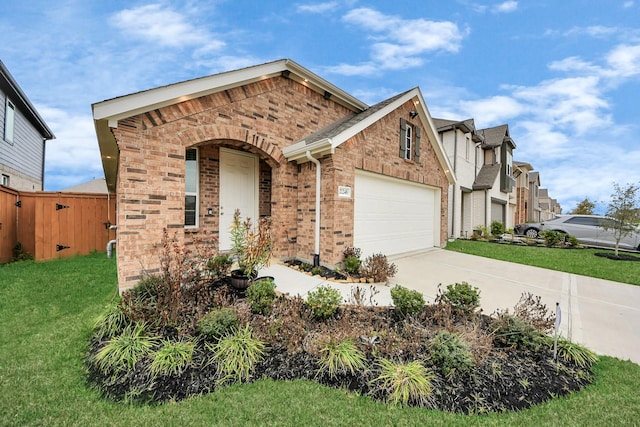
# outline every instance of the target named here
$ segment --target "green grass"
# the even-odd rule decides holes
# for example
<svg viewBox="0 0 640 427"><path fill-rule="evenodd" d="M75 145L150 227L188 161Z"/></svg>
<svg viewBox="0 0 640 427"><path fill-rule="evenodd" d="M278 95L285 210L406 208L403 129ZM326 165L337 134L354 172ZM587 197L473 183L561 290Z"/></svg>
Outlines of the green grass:
<svg viewBox="0 0 640 427"><path fill-rule="evenodd" d="M597 252L614 252L602 249L563 249L490 243L481 241L463 240L456 240L447 244L446 249L453 251L534 266L565 272L636 285L640 285L640 262L632 261L617 261L593 255Z"/></svg>
<svg viewBox="0 0 640 427"><path fill-rule="evenodd" d="M115 294L116 286L115 261L102 254L37 263L30 261L0 266L0 407L0 426L242 426L246 425L283 426L393 425L398 426L431 425L477 425L522 426L561 425L566 426L637 425L640 418L640 394L636 391L640 380L640 366L604 356L595 366L595 383L581 392L517 413L465 416L417 408L394 407L340 390L328 388L311 381L282 382L265 380L250 384L230 386L210 394L178 402L148 406L117 403L102 398L97 391L86 386L83 360L94 321Z"/></svg>

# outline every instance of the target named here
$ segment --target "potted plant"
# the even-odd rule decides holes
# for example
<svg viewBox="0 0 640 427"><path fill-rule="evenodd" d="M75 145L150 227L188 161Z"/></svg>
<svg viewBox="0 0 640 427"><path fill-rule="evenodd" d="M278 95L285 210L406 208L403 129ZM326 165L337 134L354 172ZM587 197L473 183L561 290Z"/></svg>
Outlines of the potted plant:
<svg viewBox="0 0 640 427"><path fill-rule="evenodd" d="M238 264L238 269L232 271L231 277L233 286L242 289L246 289L250 284L252 280L256 278L259 270L269 264L271 253L270 219L266 218L261 218L255 227L250 218L241 219L240 211L236 209L230 230L232 249Z"/></svg>

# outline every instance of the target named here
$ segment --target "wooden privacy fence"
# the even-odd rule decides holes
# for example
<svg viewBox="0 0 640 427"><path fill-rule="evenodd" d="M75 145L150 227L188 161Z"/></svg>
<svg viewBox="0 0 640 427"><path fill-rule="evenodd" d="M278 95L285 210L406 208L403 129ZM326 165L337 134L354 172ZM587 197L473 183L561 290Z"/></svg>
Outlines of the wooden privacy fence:
<svg viewBox="0 0 640 427"><path fill-rule="evenodd" d="M95 250L104 251L108 242L115 237L115 231L109 229L110 224L115 222L115 199L105 194L46 192L19 192L0 185L0 263L11 261L13 249L19 241L24 250L38 260L67 257L82 254L87 254Z"/></svg>

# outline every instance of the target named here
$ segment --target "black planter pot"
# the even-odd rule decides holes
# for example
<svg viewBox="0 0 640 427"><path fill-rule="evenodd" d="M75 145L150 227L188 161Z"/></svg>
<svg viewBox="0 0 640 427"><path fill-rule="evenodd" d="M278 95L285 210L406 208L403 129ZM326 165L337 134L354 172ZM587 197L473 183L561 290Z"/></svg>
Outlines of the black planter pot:
<svg viewBox="0 0 640 427"><path fill-rule="evenodd" d="M236 269L231 272L231 284L234 288L239 289L247 289L250 285L257 274L247 275L240 269Z"/></svg>

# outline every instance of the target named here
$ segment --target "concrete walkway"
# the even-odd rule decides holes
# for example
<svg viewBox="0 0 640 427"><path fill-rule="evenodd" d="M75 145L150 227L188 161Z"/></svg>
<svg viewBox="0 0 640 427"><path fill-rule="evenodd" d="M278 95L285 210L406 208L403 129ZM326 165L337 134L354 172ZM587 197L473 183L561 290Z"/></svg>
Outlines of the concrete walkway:
<svg viewBox="0 0 640 427"><path fill-rule="evenodd" d="M561 323L561 334L573 341L584 345L599 354L608 355L640 364L640 286L631 285L501 261L439 249L433 249L423 252L388 258L398 266L398 272L388 285L350 284L330 282L304 274L279 263L274 263L260 274L273 276L280 292L306 297L307 293L321 285L327 285L339 290L348 303L356 286L365 293L365 299L381 306L391 304L390 290L396 283L420 291L428 303L432 303L437 295L439 284L446 285L464 281L480 289L481 304L484 313L491 314L497 310L512 309L525 291L539 296L551 310L559 303L562 312Z"/></svg>

